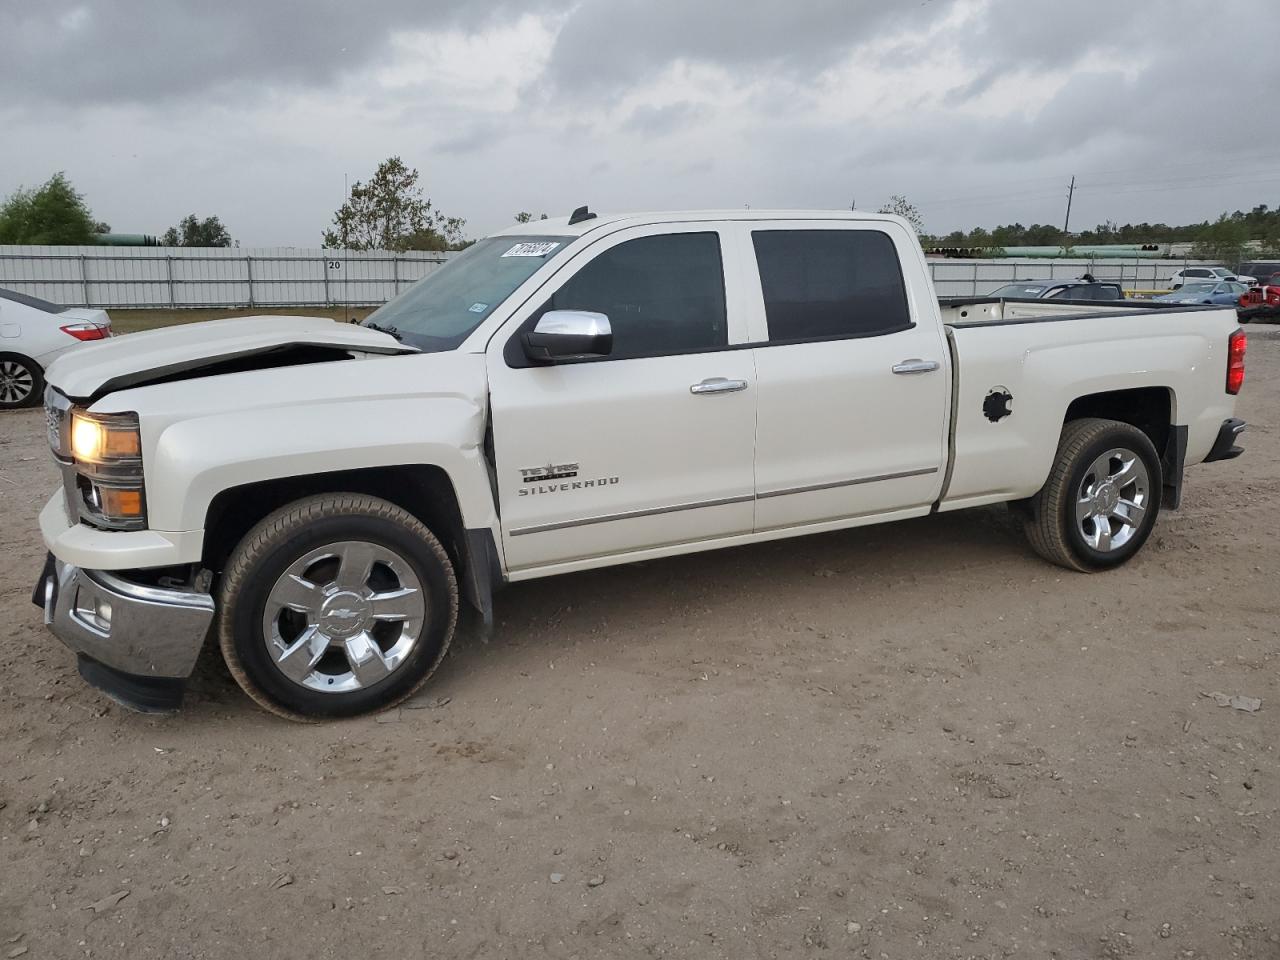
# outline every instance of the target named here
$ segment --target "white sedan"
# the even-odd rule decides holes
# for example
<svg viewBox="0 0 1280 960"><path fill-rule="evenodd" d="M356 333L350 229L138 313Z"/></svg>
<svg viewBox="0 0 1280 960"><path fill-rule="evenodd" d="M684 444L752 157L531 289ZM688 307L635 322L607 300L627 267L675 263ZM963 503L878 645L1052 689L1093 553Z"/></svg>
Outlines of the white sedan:
<svg viewBox="0 0 1280 960"><path fill-rule="evenodd" d="M1171 289L1176 290L1185 284L1196 283L1240 282L1247 286L1256 283L1256 278L1243 275L1238 275L1223 267L1190 267L1175 272L1168 281Z"/></svg>
<svg viewBox="0 0 1280 960"><path fill-rule="evenodd" d="M112 335L111 322L106 312L100 309L65 307L21 293L0 289L0 410L35 405L41 402L44 385L44 370L59 355L88 341L102 340Z"/></svg>

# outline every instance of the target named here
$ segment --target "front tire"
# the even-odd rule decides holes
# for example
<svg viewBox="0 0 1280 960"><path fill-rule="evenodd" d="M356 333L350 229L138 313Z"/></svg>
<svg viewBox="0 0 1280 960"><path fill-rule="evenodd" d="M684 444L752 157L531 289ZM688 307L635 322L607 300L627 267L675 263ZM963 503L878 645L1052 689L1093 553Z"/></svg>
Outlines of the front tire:
<svg viewBox="0 0 1280 960"><path fill-rule="evenodd" d="M0 353L0 409L15 409L37 405L41 400L44 389L44 381L43 372L38 364L25 356L9 353Z"/></svg>
<svg viewBox="0 0 1280 960"><path fill-rule="evenodd" d="M281 508L256 525L233 551L221 583L218 633L222 654L235 680L256 703L273 713L296 721L348 717L386 709L411 696L434 672L451 642L458 611L458 591L452 563L435 534L408 512L384 500L362 494L340 493L309 497Z"/></svg>
<svg viewBox="0 0 1280 960"><path fill-rule="evenodd" d="M1089 417L1067 423L1061 435L1054 467L1044 487L1025 504L1024 529L1033 549L1052 563L1082 572L1094 572L1116 567L1133 557L1147 540L1160 510L1163 478L1160 459L1148 435L1128 423Z"/></svg>

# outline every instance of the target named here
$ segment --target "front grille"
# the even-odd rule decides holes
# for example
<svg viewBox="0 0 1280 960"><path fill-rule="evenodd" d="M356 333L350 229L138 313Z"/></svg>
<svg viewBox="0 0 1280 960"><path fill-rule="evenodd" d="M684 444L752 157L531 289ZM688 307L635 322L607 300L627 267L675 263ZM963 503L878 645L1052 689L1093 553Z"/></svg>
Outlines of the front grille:
<svg viewBox="0 0 1280 960"><path fill-rule="evenodd" d="M46 406L45 410L48 440L51 449L57 451L60 446L60 437L61 433L60 420L60 416L57 410L50 406Z"/></svg>
<svg viewBox="0 0 1280 960"><path fill-rule="evenodd" d="M70 421L71 401L50 386L45 391L45 408L47 436L50 448L55 458L62 462L70 459Z"/></svg>

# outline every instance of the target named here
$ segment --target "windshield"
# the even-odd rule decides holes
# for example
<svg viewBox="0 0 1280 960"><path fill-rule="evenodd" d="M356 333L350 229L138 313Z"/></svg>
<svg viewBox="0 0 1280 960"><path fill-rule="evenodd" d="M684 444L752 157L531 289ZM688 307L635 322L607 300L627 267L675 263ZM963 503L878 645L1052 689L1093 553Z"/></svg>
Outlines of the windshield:
<svg viewBox="0 0 1280 960"><path fill-rule="evenodd" d="M507 235L482 239L448 260L444 265L375 311L363 322L365 326L390 332L409 344L429 353L455 349L522 283L546 262L561 253L574 237Z"/></svg>
<svg viewBox="0 0 1280 960"><path fill-rule="evenodd" d="M1199 296L1212 294L1216 288L1216 284L1200 282L1202 283L1190 283L1185 285L1175 292L1177 296Z"/></svg>
<svg viewBox="0 0 1280 960"><path fill-rule="evenodd" d="M997 289L988 295L993 297L1033 299L1040 298L1046 287L1042 285L1008 284Z"/></svg>

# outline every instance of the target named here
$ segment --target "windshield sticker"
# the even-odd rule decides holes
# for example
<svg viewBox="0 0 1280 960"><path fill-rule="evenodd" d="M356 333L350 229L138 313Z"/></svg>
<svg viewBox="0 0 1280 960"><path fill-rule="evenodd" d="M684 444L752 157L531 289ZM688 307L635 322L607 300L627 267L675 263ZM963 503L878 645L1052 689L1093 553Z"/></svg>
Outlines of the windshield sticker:
<svg viewBox="0 0 1280 960"><path fill-rule="evenodd" d="M558 242L544 241L542 242L527 242L517 243L500 256L505 257L543 257L549 254L561 244Z"/></svg>
<svg viewBox="0 0 1280 960"><path fill-rule="evenodd" d="M488 307L488 303L476 302L469 307L469 312L475 313L477 314L484 313Z"/></svg>

